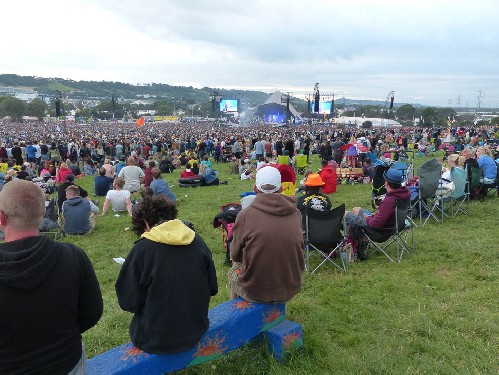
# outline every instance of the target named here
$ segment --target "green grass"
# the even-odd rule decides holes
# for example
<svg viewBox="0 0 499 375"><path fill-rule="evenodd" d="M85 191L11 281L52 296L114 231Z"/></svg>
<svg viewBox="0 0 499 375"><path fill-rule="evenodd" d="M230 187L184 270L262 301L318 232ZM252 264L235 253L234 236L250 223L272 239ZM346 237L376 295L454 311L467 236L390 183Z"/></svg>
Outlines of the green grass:
<svg viewBox="0 0 499 375"><path fill-rule="evenodd" d="M59 91L64 92L73 90L71 87L64 85L58 82L51 82L47 83L47 88L52 91Z"/></svg>
<svg viewBox="0 0 499 375"><path fill-rule="evenodd" d="M401 263L393 264L381 255L376 255L366 262L352 264L347 274L326 266L313 275L304 274L302 291L286 305L288 318L302 324L304 331L305 349L288 357L284 365L277 363L263 343L250 344L210 363L181 372L187 374L314 374L372 374L497 374L498 335L497 292L499 200L494 197L482 202L472 202L470 215L446 220L443 224L431 224L415 229L416 250L414 255L405 256ZM82 247L91 258L100 283L104 299L104 315L98 324L83 336L89 357L129 341L128 327L132 315L120 310L113 287L120 268L111 258L126 257L136 237L126 228L130 226L129 217L123 216L118 218L110 214L98 220L95 232L90 236L69 236L64 239ZM211 307L229 299L220 230L212 228L212 220L222 204L239 201L239 193L252 189L252 183L227 174L227 164L218 164L221 179L228 179L230 184L217 187L179 188L176 184L180 171L164 175L178 198L179 218L193 222L213 253L219 284L219 294L212 299ZM347 209L357 206L370 207L370 185L340 185L336 194L332 196L333 206L346 202ZM93 179L88 177L76 181L89 191L93 191ZM319 160L314 156L312 169L317 170ZM418 165L425 159L416 159Z"/></svg>

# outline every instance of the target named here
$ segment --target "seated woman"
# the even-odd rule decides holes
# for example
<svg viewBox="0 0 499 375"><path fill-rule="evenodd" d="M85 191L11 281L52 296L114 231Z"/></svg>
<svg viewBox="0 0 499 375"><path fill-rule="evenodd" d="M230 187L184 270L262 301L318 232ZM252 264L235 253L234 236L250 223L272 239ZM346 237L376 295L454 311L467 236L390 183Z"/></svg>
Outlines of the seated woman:
<svg viewBox="0 0 499 375"><path fill-rule="evenodd" d="M201 162L200 170L202 165L206 165L209 168L213 167L212 166L212 164L207 155L206 154Z"/></svg>
<svg viewBox="0 0 499 375"><path fill-rule="evenodd" d="M84 160L83 171L84 175L86 176L93 175L97 173L97 169L95 166L94 162L90 159L89 159L85 161Z"/></svg>
<svg viewBox="0 0 499 375"><path fill-rule="evenodd" d="M253 169L251 165L249 164L247 165L243 165L246 167L244 168L243 168L241 173L240 176L241 180L252 180L254 177Z"/></svg>
<svg viewBox="0 0 499 375"><path fill-rule="evenodd" d="M185 351L194 347L209 327L208 312L210 297L216 295L218 291L216 273L211 252L201 237L177 218L177 209L175 203L162 196L155 196L151 198L146 198L138 204L132 218L133 230L140 238L133 246L120 271L115 287L119 303L122 309L134 313L129 330L132 343L138 348L148 353L167 354Z"/></svg>
<svg viewBox="0 0 499 375"><path fill-rule="evenodd" d="M451 169L459 167L459 154L452 154L447 158L448 164L448 168L444 168L440 179L439 188L439 195L445 198L451 194L455 187L452 178Z"/></svg>
<svg viewBox="0 0 499 375"><path fill-rule="evenodd" d="M144 174L144 187L149 187L151 183L153 180L152 169L156 167L156 162L153 160L149 160L147 163L147 168L146 168L143 170Z"/></svg>
<svg viewBox="0 0 499 375"><path fill-rule="evenodd" d="M59 168L57 169L56 176L56 183L59 184L65 181L65 177L70 174L72 174L71 168L70 170L65 162L61 162L59 165Z"/></svg>
<svg viewBox="0 0 499 375"><path fill-rule="evenodd" d="M481 146L477 148L478 165L483 171L483 176L480 181L482 183L487 185L494 184L497 176L497 166L493 158L489 155L488 151L485 147Z"/></svg>
<svg viewBox="0 0 499 375"><path fill-rule="evenodd" d="M168 183L162 178L161 170L157 167L153 167L152 170L153 181L151 182L150 187L152 190L154 195L162 195L174 202L176 201L176 197L169 187Z"/></svg>
<svg viewBox="0 0 499 375"><path fill-rule="evenodd" d="M106 158L103 163L102 167L105 168L105 176L112 178L114 178L116 173L115 167L111 164L111 160L108 158ZM76 174L75 175L76 177Z"/></svg>
<svg viewBox="0 0 499 375"><path fill-rule="evenodd" d="M206 186L219 185L219 180L217 176L217 171L212 170L212 169L205 164L202 163L200 167L200 176L203 177L203 186Z"/></svg>

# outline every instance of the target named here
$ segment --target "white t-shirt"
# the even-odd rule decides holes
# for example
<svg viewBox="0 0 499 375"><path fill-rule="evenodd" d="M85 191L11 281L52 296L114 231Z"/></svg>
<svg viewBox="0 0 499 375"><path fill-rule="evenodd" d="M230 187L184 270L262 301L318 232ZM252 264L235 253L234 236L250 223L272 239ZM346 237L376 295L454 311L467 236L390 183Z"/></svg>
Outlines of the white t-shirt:
<svg viewBox="0 0 499 375"><path fill-rule="evenodd" d="M109 190L106 196L106 199L110 200L114 212L123 212L127 211L127 206L126 202L127 198L130 198L131 194L128 190Z"/></svg>

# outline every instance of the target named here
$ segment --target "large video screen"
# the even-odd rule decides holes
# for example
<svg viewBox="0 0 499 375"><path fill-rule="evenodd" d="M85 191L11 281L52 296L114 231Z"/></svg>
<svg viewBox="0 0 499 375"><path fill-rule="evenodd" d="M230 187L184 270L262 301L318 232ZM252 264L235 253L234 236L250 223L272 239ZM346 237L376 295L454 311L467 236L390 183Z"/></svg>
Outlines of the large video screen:
<svg viewBox="0 0 499 375"><path fill-rule="evenodd" d="M238 100L236 99L223 99L220 101L220 105L219 110L223 112L238 112Z"/></svg>
<svg viewBox="0 0 499 375"><path fill-rule="evenodd" d="M319 104L319 112L317 113L329 115L331 114L331 104L332 104L331 100L327 101L321 101L320 99ZM312 101L311 104L311 111L314 112L315 105L315 101Z"/></svg>

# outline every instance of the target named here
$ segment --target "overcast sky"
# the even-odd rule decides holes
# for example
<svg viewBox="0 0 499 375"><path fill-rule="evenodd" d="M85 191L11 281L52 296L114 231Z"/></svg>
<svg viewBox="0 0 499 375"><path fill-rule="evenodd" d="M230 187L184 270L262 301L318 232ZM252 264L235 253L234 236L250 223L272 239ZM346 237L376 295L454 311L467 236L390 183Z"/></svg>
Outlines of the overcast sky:
<svg viewBox="0 0 499 375"><path fill-rule="evenodd" d="M184 86L253 89L271 92L275 90L290 91L300 98L313 91L314 84L319 81L321 93L334 93L336 97L385 100L389 91L395 90L395 101L444 106L476 106L478 94L482 90L482 106L499 106L499 0L448 0L390 1L356 0L343 1L323 0L302 1L292 0L140 0L26 0L2 2L0 57L0 73L67 78L77 80L118 81L136 84L153 82Z"/></svg>

